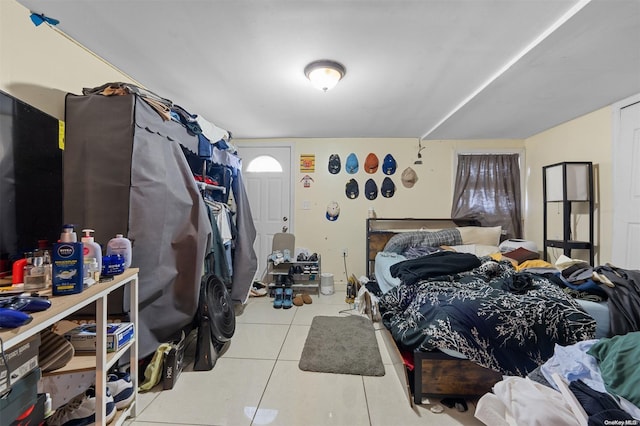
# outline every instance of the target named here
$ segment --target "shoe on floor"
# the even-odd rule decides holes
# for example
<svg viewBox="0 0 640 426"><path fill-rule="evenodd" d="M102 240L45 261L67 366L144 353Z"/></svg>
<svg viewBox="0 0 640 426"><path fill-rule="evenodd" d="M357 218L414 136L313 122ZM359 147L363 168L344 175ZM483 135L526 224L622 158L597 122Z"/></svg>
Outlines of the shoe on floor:
<svg viewBox="0 0 640 426"><path fill-rule="evenodd" d="M292 306L293 293L293 289L291 288L285 288L284 291L284 297L282 305L283 310L284 309L290 309Z"/></svg>
<svg viewBox="0 0 640 426"><path fill-rule="evenodd" d="M284 295L284 289L282 288L276 288L275 291L275 295L273 305L274 308L279 309L283 307Z"/></svg>
<svg viewBox="0 0 640 426"><path fill-rule="evenodd" d="M304 304L312 304L312 299L310 295L306 294L302 294L301 297Z"/></svg>
<svg viewBox="0 0 640 426"><path fill-rule="evenodd" d="M107 378L107 386L113 398L116 409L120 410L129 406L134 398L134 388L129 374L124 372L117 372L113 373L110 373Z"/></svg>
<svg viewBox="0 0 640 426"><path fill-rule="evenodd" d="M301 306L304 304L303 297L300 293L293 298L292 304L296 306Z"/></svg>
<svg viewBox="0 0 640 426"><path fill-rule="evenodd" d="M267 295L268 291L267 286L258 281L254 281L251 288L250 293L251 297L262 297L266 295Z"/></svg>
<svg viewBox="0 0 640 426"><path fill-rule="evenodd" d="M75 397L68 403L58 408L52 416L47 419L47 425L52 426L60 426L69 425L78 426L89 425L95 422L96 403L95 390L93 385L83 393ZM114 419L116 412L116 408L110 392L108 388L106 388L105 398L106 402L106 424L110 423Z"/></svg>

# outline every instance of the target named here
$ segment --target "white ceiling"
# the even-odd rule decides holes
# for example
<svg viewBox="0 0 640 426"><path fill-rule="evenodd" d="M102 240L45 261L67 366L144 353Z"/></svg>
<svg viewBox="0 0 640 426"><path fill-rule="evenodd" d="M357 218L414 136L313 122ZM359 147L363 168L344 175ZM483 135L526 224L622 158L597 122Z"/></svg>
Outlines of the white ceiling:
<svg viewBox="0 0 640 426"><path fill-rule="evenodd" d="M60 20L57 28L156 93L232 132L235 138L336 137L401 137L434 139L523 138L640 92L640 0L271 0L126 0L17 0L32 11ZM347 74L334 90L325 93L313 88L303 74L304 66L317 59L333 59L346 65Z"/></svg>

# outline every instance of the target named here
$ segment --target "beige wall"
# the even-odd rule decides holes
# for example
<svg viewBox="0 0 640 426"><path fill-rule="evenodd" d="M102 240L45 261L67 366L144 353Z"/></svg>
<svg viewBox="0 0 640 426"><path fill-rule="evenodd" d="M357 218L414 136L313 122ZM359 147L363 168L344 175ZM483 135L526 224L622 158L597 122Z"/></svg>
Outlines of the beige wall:
<svg viewBox="0 0 640 426"><path fill-rule="evenodd" d="M95 87L111 81L133 82L133 80L73 42L46 24L35 27L29 17L30 11L13 0L0 0L0 90L28 103L59 119L64 119L64 97L67 92L80 94L83 87Z"/></svg>
<svg viewBox="0 0 640 426"><path fill-rule="evenodd" d="M295 173L295 229L298 245L323 254L324 271L333 272L339 281L345 278L341 249L348 248L347 271L359 276L365 273L365 226L368 206L373 206L379 217L449 217L451 203L455 149L526 149L526 182L525 237L542 245L541 166L561 161L593 161L596 165L597 197L597 241L599 254L596 264L610 260L612 208L611 187L611 123L610 108L605 108L521 141L426 141L422 165L413 166L417 150L417 139L308 139L294 140L296 161L300 154L315 154L317 171L312 176L315 180L310 188L303 188L300 180L303 174ZM80 93L83 87L94 87L110 81L136 82L46 25L35 27L29 19L29 11L13 0L0 0L0 89L11 94L60 119L64 117L64 96L67 92ZM362 194L357 200L346 199L343 187L350 176L343 172L338 175L330 175L327 170L327 158L332 153L339 153L344 160L349 152L355 152L362 162L369 152L375 152L381 160L388 153L392 153L399 164L393 179L397 187L396 195L389 199L379 197L374 201L367 201ZM414 167L420 179L411 191L400 183L400 172L409 165ZM337 222L328 222L324 216L327 203L338 200L342 214ZM362 170L356 176L362 192L368 175ZM374 178L379 186L383 176L379 170ZM310 210L301 209L304 200L310 201Z"/></svg>
<svg viewBox="0 0 640 426"><path fill-rule="evenodd" d="M417 218L449 218L451 209L454 174L454 162L456 151L486 149L503 151L524 149L524 142L520 140L432 141L423 142L422 165L414 165L418 147L417 139L297 139L277 141L293 143L294 147L294 193L295 201L293 230L296 236L296 245L322 254L322 271L333 273L336 281L344 281L346 277L342 249L348 248L347 272L358 277L366 273L366 220L369 206L373 206L378 218L412 217ZM374 174L367 174L363 168L364 161L369 152L375 153L381 163L386 153L392 153L397 163L397 171L391 177L397 189L393 197L385 198L380 195L370 202L364 195L364 186L367 179L371 177L376 181L379 189L385 176L380 169ZM301 180L305 173L300 173L298 166L301 154L315 154L316 166L315 173L308 173L314 180L309 188L304 188ZM407 189L402 185L400 177L403 170L409 165L415 170L419 179L412 189ZM360 170L351 176L344 171L344 162L351 151L359 158ZM335 152L340 155L343 168L339 174L333 175L328 172L328 157ZM345 194L345 185L352 177L358 182L360 193L357 199L348 199ZM337 221L328 221L325 216L327 204L336 200L340 206L340 215ZM302 208L305 201L309 202L310 209L306 210ZM269 144L271 140L254 141Z"/></svg>
<svg viewBox="0 0 640 426"><path fill-rule="evenodd" d="M612 195L612 160L611 156L612 144L612 113L610 107L606 107L545 131L526 140L526 172L527 204L525 220L525 238L536 241L542 249L543 211L542 182L542 166L565 161L591 161L594 165L595 219L595 235L596 253L595 264L599 265L611 261L613 212ZM578 240L586 240L588 236L586 229L587 221L586 215L582 214L577 223ZM549 260L554 260L562 253L560 249L554 249ZM551 209L549 213L553 216L558 216L558 210ZM578 252L571 257L584 257L585 253ZM554 238L554 233L559 231L551 231L549 237Z"/></svg>

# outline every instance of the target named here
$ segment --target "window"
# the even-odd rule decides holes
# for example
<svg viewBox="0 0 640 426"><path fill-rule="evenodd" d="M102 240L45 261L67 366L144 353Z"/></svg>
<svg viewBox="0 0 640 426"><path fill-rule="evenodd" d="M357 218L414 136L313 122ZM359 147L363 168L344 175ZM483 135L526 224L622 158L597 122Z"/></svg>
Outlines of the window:
<svg viewBox="0 0 640 426"><path fill-rule="evenodd" d="M475 219L483 226L502 226L504 238L522 238L521 180L520 179L519 154L459 154L451 216L455 219Z"/></svg>
<svg viewBox="0 0 640 426"><path fill-rule="evenodd" d="M281 165L274 157L266 155L262 155L255 158L251 161L247 167L246 171L249 172L259 173L268 172L282 172L283 170Z"/></svg>

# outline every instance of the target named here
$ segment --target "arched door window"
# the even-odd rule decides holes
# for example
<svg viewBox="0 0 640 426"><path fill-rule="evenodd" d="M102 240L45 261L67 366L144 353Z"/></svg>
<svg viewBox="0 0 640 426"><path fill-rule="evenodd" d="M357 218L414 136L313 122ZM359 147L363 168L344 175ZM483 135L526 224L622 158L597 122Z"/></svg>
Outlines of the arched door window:
<svg viewBox="0 0 640 426"><path fill-rule="evenodd" d="M280 172L280 173L284 170L278 160L271 156L267 155L262 155L253 159L248 165L246 169L247 172L261 173L266 172Z"/></svg>

